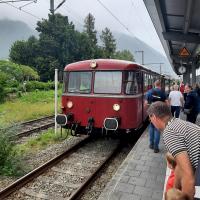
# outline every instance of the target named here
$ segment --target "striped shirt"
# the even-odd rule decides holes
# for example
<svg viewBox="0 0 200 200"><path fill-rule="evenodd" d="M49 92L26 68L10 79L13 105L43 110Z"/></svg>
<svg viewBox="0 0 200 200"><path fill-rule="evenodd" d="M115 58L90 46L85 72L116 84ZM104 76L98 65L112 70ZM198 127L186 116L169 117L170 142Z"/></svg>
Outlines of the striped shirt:
<svg viewBox="0 0 200 200"><path fill-rule="evenodd" d="M178 155L180 153L184 151L187 151L191 164L194 169L196 169L198 164L198 160L200 156L200 127L192 123L184 121L180 119L176 118L172 118L172 120L168 122L168 123L163 133L163 137L164 143L167 149L174 157Z"/></svg>

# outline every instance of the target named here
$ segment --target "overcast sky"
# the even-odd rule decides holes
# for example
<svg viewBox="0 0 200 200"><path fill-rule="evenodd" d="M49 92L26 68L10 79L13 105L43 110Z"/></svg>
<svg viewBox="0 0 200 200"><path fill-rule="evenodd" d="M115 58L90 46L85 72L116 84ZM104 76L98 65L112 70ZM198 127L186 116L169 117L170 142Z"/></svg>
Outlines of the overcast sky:
<svg viewBox="0 0 200 200"><path fill-rule="evenodd" d="M55 12L59 12L70 17L68 18L80 26L82 26L84 22L84 19L89 12L95 17L95 23L96 29L101 30L107 27L112 31L116 31L123 32L130 35L137 37L148 44L161 53L165 55L164 51L155 30L147 11L145 6L142 0L78 0L66 0L66 2ZM28 3L26 1L17 3L10 3L10 5L4 3L0 3L0 19L5 18L9 18L15 20L19 20L23 21L33 28L35 29L36 23L39 19L46 18L48 14L50 6L50 0L37 0L37 3L33 3L21 8L26 11L30 13L36 17L34 17L15 8L11 6L19 7ZM123 25L120 24L99 2L99 1L103 3L114 15ZM55 7L63 0L55 0ZM129 30L127 32L126 28Z"/></svg>

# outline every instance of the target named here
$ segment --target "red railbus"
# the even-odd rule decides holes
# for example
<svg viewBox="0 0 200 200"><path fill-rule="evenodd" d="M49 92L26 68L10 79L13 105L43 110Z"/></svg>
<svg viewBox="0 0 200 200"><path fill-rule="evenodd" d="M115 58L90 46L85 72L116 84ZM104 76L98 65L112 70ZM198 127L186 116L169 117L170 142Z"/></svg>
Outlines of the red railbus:
<svg viewBox="0 0 200 200"><path fill-rule="evenodd" d="M158 74L136 63L121 60L107 59L98 59L96 60L89 60L73 63L66 66L64 70L62 102L61 104L62 114L59 114L56 119L57 123L64 127L71 129L74 134L79 132L81 133L92 134L93 130L100 129L103 131L118 131L128 133L130 133L134 130L139 128L143 124L147 117L146 111L144 107L144 97L148 89L152 88L154 81L161 78L163 88L166 88L166 80Z"/></svg>

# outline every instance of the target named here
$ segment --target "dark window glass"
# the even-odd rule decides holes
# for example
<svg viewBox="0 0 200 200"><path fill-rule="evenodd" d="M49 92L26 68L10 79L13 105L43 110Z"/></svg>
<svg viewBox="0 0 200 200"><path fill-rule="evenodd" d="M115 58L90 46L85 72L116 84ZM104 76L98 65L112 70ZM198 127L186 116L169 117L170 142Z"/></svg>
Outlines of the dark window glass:
<svg viewBox="0 0 200 200"><path fill-rule="evenodd" d="M67 72L64 72L63 75L63 92L66 92L67 90Z"/></svg>
<svg viewBox="0 0 200 200"><path fill-rule="evenodd" d="M147 91L148 89L148 74L144 73L144 91Z"/></svg>
<svg viewBox="0 0 200 200"><path fill-rule="evenodd" d="M105 72L96 72L95 75L94 89L94 93L103 93L120 94L121 92L122 74L122 72L116 71L107 71Z"/></svg>
<svg viewBox="0 0 200 200"><path fill-rule="evenodd" d="M148 89L151 89L153 86L153 80L152 75L149 75L148 78Z"/></svg>
<svg viewBox="0 0 200 200"><path fill-rule="evenodd" d="M165 92L168 94L170 90L170 81L166 79L165 80Z"/></svg>
<svg viewBox="0 0 200 200"><path fill-rule="evenodd" d="M141 92L141 77L139 72L138 72L129 71L125 72L125 80L124 80L125 82L124 87L125 85L125 93L128 94L139 94L137 93Z"/></svg>
<svg viewBox="0 0 200 200"><path fill-rule="evenodd" d="M68 92L75 93L90 93L91 91L91 86L92 72L70 72L69 75L68 88Z"/></svg>

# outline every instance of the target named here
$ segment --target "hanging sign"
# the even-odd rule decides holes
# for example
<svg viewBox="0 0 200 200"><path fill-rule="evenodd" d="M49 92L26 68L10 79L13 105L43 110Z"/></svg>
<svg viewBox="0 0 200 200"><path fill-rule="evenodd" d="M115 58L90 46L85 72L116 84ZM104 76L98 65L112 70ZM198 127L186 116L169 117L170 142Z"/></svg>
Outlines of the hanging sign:
<svg viewBox="0 0 200 200"><path fill-rule="evenodd" d="M186 47L183 47L179 52L179 56L183 57L187 57L190 56L190 53Z"/></svg>

